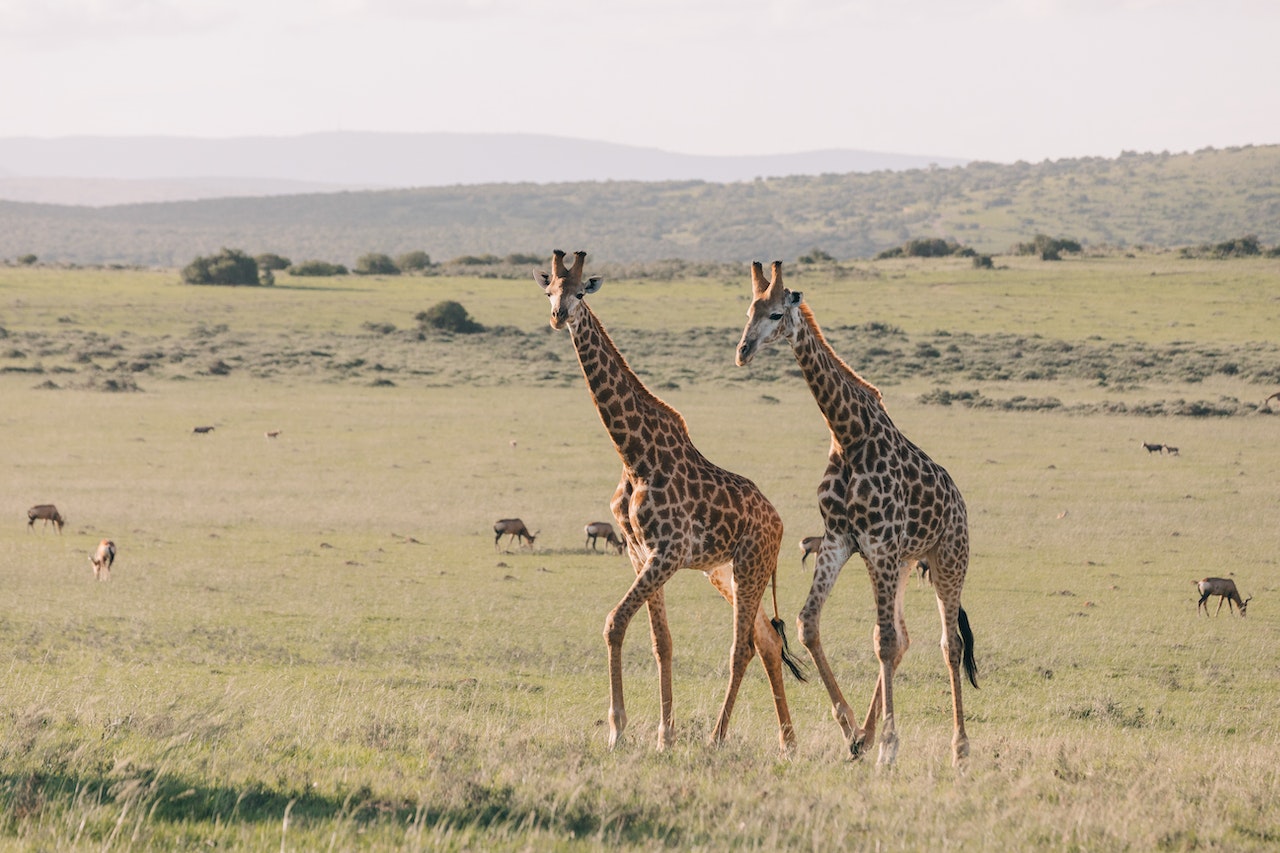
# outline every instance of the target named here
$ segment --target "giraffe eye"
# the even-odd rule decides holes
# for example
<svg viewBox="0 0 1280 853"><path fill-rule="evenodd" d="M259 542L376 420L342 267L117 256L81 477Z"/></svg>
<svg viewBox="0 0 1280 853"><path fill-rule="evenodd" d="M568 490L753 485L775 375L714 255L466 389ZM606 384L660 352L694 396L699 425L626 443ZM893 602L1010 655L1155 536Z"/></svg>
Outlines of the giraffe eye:
<svg viewBox="0 0 1280 853"><path fill-rule="evenodd" d="M584 298L585 294L582 292L578 292L574 294L576 299L581 300Z"/></svg>
<svg viewBox="0 0 1280 853"><path fill-rule="evenodd" d="M772 321L780 321L783 317L783 313L774 313L769 316Z"/></svg>

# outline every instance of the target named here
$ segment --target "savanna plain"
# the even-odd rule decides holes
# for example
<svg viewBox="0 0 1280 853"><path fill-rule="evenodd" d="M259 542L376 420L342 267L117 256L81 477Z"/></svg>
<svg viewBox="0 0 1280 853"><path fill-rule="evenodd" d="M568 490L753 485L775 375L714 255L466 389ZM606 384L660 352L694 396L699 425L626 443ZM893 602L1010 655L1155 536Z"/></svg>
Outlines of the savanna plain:
<svg viewBox="0 0 1280 853"><path fill-rule="evenodd" d="M656 752L657 683L644 617L631 623L624 662L630 726L617 750L607 750L604 618L633 577L625 557L584 548L583 525L606 518L620 465L586 393L567 334L547 329L547 302L532 281L423 277L290 279L262 288L185 287L174 271L0 267L0 663L0 849L324 849L1265 850L1280 843L1280 583L1276 573L1280 470L1280 389L1280 260L1199 261L1142 253L1043 261L1012 257L985 271L958 260L862 262L789 270L839 352L881 390L898 427L950 471L968 500L973 554L963 600L973 625L980 689L965 691L972 756L960 770L950 766L950 699L932 590L913 578L905 601L912 644L895 681L901 751L892 769L849 758L820 682L787 681L799 747L780 756L764 670L752 663L723 746L706 744L727 682L730 610L699 573L677 575L666 594L675 647L676 746ZM813 491L825 465L828 433L788 350L776 346L743 370L732 364L750 289L742 273L665 281L608 279L590 302L638 374L686 417L694 441L712 461L752 478L778 507L788 529L777 573L777 604L802 661L793 623L810 584L796 542L821 530ZM847 697L861 712L875 685L870 584L855 556L823 613L823 641ZM1247 615L1197 613L1195 579L1232 576L1250 602ZM453 335L422 325L416 315L444 300L458 300L486 331ZM517 515L537 534L532 549L493 543L492 522ZM95 582L87 557L103 537L120 550L109 581ZM27 524L26 507L51 501L64 513L65 530ZM1176 446L1179 454L1145 452L1142 441Z"/></svg>

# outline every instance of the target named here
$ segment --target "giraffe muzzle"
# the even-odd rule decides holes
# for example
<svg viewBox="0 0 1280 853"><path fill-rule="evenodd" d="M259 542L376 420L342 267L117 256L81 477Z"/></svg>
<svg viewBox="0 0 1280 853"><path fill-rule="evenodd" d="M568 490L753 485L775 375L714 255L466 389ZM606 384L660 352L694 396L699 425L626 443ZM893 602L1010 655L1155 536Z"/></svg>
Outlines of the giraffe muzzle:
<svg viewBox="0 0 1280 853"><path fill-rule="evenodd" d="M736 362L737 366L746 366L751 360L754 354L754 344L750 342L744 341L739 346L736 355Z"/></svg>

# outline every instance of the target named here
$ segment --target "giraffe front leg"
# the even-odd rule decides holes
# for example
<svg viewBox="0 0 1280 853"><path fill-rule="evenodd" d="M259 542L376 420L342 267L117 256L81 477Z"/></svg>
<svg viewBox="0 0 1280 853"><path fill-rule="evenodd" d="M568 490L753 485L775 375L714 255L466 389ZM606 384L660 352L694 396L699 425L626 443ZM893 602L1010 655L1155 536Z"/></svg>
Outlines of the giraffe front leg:
<svg viewBox="0 0 1280 853"><path fill-rule="evenodd" d="M827 535L820 546L810 592L797 620L799 637L812 659L831 701L833 717L840 726L851 755L855 759L860 756L864 742L863 733L854 723L853 713L841 691L822 647L819 627L821 612L842 567L852 553L852 548L842 538Z"/></svg>
<svg viewBox="0 0 1280 853"><path fill-rule="evenodd" d="M672 677L672 640L665 612L664 592L660 587L650 598L647 604L651 631L652 647L658 670L660 694L660 719L657 737L657 748L661 751L672 745L674 735Z"/></svg>
<svg viewBox="0 0 1280 853"><path fill-rule="evenodd" d="M882 582L875 585L877 604L877 625L874 632L874 645L881 666L875 694L879 697L883 728L879 741L878 766L892 765L895 761L898 749L893 700L893 675L910 645L903 616L903 602L908 575L898 563L894 572L883 567ZM869 728L873 728L877 698L873 696L872 705L868 712Z"/></svg>

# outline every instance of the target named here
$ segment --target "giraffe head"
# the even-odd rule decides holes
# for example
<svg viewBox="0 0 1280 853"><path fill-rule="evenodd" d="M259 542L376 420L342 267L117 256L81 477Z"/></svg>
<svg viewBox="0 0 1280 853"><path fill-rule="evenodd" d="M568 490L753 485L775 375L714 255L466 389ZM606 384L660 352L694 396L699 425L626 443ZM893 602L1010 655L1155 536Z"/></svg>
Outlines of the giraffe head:
<svg viewBox="0 0 1280 853"><path fill-rule="evenodd" d="M799 309L803 296L801 292L788 290L783 285L780 260L772 263L772 280L765 280L760 261L752 263L752 279L753 299L748 311L748 321L736 353L737 366L746 366L752 359L756 352L783 335L790 337L800 322Z"/></svg>
<svg viewBox="0 0 1280 853"><path fill-rule="evenodd" d="M602 284L603 276L593 276L583 281L583 268L587 252L575 252L573 268L566 268L564 261L565 253L561 250L554 250L552 260L552 271L550 275L542 270L534 272L534 279L542 288L550 300L551 306L550 324L552 328L563 329L573 313L578 310L585 295L596 292Z"/></svg>

